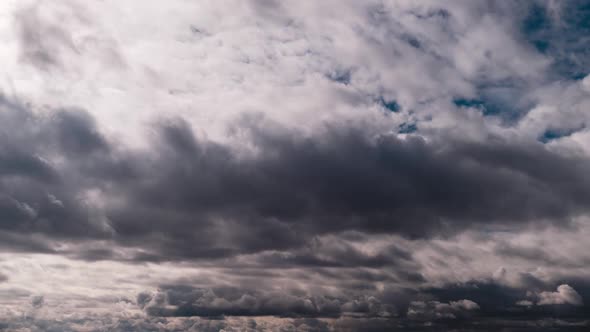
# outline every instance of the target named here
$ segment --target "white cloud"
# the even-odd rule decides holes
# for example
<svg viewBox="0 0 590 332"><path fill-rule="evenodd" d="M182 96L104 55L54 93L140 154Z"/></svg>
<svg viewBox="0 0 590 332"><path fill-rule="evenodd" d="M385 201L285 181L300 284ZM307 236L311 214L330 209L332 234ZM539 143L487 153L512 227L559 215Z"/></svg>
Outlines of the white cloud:
<svg viewBox="0 0 590 332"><path fill-rule="evenodd" d="M522 45L515 32L509 9L492 16L486 7L473 2L403 1L334 1L310 2L210 1L190 2L178 0L148 4L134 0L93 2L70 0L59 4L40 2L11 2L0 32L8 41L4 50L3 62L6 73L0 84L0 89L30 101L42 111L44 106L76 106L85 108L97 116L102 127L132 143L141 144L144 125L157 117L175 115L186 117L197 128L216 140L227 140L226 125L245 112L259 112L282 124L307 130L327 121L362 121L372 124L374 130L389 130L408 120L419 121L424 131L454 128L460 120L464 135L480 136L496 125L466 112L458 112L449 102L454 95L475 96L479 85L502 80L537 81L550 63L547 58ZM379 98L396 99L403 107L402 113L385 117L379 115L384 111L376 102ZM346 85L328 78L350 74L350 80ZM53 31L47 35L27 38L27 32ZM49 67L39 66L39 61L49 61Z"/></svg>
<svg viewBox="0 0 590 332"><path fill-rule="evenodd" d="M529 307L533 305L534 303L532 301L526 300L520 300L522 301L518 301L517 300L516 305L520 306L524 306Z"/></svg>
<svg viewBox="0 0 590 332"><path fill-rule="evenodd" d="M542 292L537 295L539 299L537 303L539 305L548 305L565 304L569 304L578 306L583 305L583 301L580 295L570 286L566 284L561 284L563 285L558 286L556 292Z"/></svg>

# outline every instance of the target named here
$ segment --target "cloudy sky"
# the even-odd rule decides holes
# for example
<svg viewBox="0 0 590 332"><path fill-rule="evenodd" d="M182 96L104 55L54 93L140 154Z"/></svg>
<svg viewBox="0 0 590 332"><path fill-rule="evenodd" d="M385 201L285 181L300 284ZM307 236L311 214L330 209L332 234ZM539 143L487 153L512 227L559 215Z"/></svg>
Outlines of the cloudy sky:
<svg viewBox="0 0 590 332"><path fill-rule="evenodd" d="M154 0L1 0L0 13L0 330L11 331L446 331L583 331L590 326L590 80L590 1L382 0Z"/></svg>

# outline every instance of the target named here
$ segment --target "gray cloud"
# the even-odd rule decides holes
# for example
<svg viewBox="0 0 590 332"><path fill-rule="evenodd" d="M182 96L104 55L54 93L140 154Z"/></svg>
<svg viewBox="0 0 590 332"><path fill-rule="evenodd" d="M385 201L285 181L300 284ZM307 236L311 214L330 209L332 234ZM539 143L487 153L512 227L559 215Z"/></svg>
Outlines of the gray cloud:
<svg viewBox="0 0 590 332"><path fill-rule="evenodd" d="M1 5L0 35L7 40L1 54L7 74L0 84L0 109L0 307L0 329L42 331L310 331L571 330L587 328L590 271L586 245L590 201L588 107L589 77L584 78L587 53L583 46L587 8L578 1L503 2L499 1L324 1L320 2L236 1L206 3L179 1L139 6L133 2L67 0L59 4L37 2Z"/></svg>
<svg viewBox="0 0 590 332"><path fill-rule="evenodd" d="M45 118L36 115L19 103L4 101L6 123L21 126L29 135L13 135L6 126L3 146L3 233L14 242L4 242L5 250L57 253L90 261L101 260L143 261L192 260L207 262L235 259L228 267L239 267L245 288L163 285L157 293L140 293L136 304L150 317L278 316L320 318L369 317L401 317L408 320L471 319L473 310L495 318L511 309L522 317L542 317L545 311L516 304L527 296L524 289L493 284L477 284L477 289L428 289L422 270L425 264L400 243L360 249L369 244L372 236L400 235L404 241L448 237L478 226L519 229L535 224L546 227L584 214L588 187L582 173L589 161L579 155L559 154L536 142L509 144L499 137L483 143L457 139L432 141L413 134L403 139L388 135L368 138L359 127L332 124L320 133L310 136L265 122L263 127L244 120L239 123L247 150L197 138L186 122L174 119L156 127L151 150L131 150L114 144L101 133L91 116L81 110L60 110ZM277 271L303 267L314 275L296 277L309 283L320 277L350 291L332 295L318 290L307 292L261 291L259 283L250 284L248 266L269 268L265 278L276 281ZM545 304L582 304L582 296L575 292L548 292L546 283L524 274L520 282L538 289L538 308ZM496 254L546 260L544 251L496 245ZM116 247L84 246L80 251L59 249L58 242L79 243L90 240L107 242ZM94 189L95 206L80 199ZM24 184L16 190L11 181L17 180ZM253 255L251 260L239 262L242 255ZM31 166L11 166L16 162ZM417 296L428 299L410 301Z"/></svg>
<svg viewBox="0 0 590 332"><path fill-rule="evenodd" d="M209 248L208 240L216 233L214 219L237 229L248 226L249 234L228 234L243 252L285 248L301 245L300 235L353 230L376 233L393 231L413 238L455 232L475 224L498 225L513 225L550 221L563 222L584 212L586 204L583 193L590 189L583 175L589 161L582 158L557 154L536 143L509 144L501 139L484 144L456 141L451 144L429 143L417 136L403 140L387 135L372 139L366 137L355 128L328 128L325 133L312 137L303 137L296 134L270 134L257 127L251 128L252 142L259 152L254 156L239 157L228 148L215 143L196 140L185 124L162 127L159 152L156 159L148 159L138 171L145 180L128 182L120 194L123 201L135 209L116 208L109 216L118 235L131 238L148 235L146 231L185 237L183 225L199 225L202 233L212 232L198 244ZM278 238L277 243L256 241L261 237ZM139 219L148 221L150 228L140 228ZM167 219L165 227L159 223L158 219ZM223 251L230 253L234 248L218 248ZM178 229L183 234L170 234Z"/></svg>
<svg viewBox="0 0 590 332"><path fill-rule="evenodd" d="M535 142L509 142L495 137L485 143L445 139L443 135L436 142L413 135L403 140L390 135L367 138L360 128L331 124L321 133L308 137L267 122L263 125L241 122L241 127L256 153L241 152L218 143L197 139L186 123L180 120L159 126L152 151L127 152L104 138L88 114L76 110L60 111L48 118L39 118L20 106L6 104L2 170L3 196L0 206L5 216L4 229L12 231L36 231L53 236L111 238L125 245L138 246L156 235L159 239L149 245L156 255L172 258L215 257L272 249L281 250L305 245L310 234L336 233L349 230L373 233L396 233L411 237L427 237L437 234L450 234L477 225L525 225L529 223L563 222L586 212L589 187L584 172L589 165L587 158L558 154ZM93 212L83 195L96 190L106 201ZM28 135L12 134L11 126L21 126ZM15 181L21 183L20 188L10 185Z"/></svg>
<svg viewBox="0 0 590 332"><path fill-rule="evenodd" d="M44 304L44 297L42 296L33 296L31 299L31 306L36 309L42 308Z"/></svg>
<svg viewBox="0 0 590 332"><path fill-rule="evenodd" d="M52 237L78 238L82 237L109 238L126 246L142 247L141 243L148 243L153 255L167 259L208 257L213 258L266 250L283 250L308 245L310 236L352 230L371 233L396 233L412 238L455 233L476 225L516 227L533 223L565 222L586 212L590 188L584 174L590 162L584 157L557 153L536 142L508 142L501 138L491 138L485 143L453 139L442 134L436 141L412 135L403 140L388 134L368 138L360 127L331 124L319 133L309 136L283 128L272 122L253 123L248 120L238 122L245 139L256 152L246 152L221 144L196 138L187 123L177 120L158 125L152 151L129 151L107 140L86 112L74 110L61 110L46 118L37 117L23 106L5 101L2 150L2 197L0 207L5 217L3 227L7 231L20 232L33 230ZM93 191L98 193L92 203L84 199ZM9 129L16 125L24 130L17 135Z"/></svg>

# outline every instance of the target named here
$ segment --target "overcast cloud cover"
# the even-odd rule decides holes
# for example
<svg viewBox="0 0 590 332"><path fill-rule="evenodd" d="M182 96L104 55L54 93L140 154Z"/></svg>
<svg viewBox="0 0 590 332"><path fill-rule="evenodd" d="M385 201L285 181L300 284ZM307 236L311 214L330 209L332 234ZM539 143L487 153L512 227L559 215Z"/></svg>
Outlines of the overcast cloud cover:
<svg viewBox="0 0 590 332"><path fill-rule="evenodd" d="M590 327L590 121L590 2L580 0L547 1L321 0L179 0L157 1L123 0L3 0L0 9L0 330L19 331L582 331Z"/></svg>

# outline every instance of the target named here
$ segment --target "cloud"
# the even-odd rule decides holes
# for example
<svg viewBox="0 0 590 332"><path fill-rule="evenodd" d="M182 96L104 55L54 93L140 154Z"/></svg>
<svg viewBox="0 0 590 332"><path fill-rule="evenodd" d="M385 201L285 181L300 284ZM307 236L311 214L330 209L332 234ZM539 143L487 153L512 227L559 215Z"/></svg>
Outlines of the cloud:
<svg viewBox="0 0 590 332"><path fill-rule="evenodd" d="M18 37L19 53L19 65L29 65L43 73L69 75L76 71L83 72L87 70L87 63L83 64L79 63L81 57L85 56L87 61L96 61L98 65L107 68L123 68L124 62L114 40L101 34L101 27L90 14L86 6L75 1L68 1L58 4L48 5L33 1L27 1L18 6L14 14L14 23Z"/></svg>
<svg viewBox="0 0 590 332"><path fill-rule="evenodd" d="M590 165L586 33L587 8L578 1L362 1L283 2L264 0L150 3L128 0L42 2L6 0L0 4L0 31L4 74L0 87L0 329L42 331L240 331L527 330L587 328L590 271L588 251L590 186L586 175Z"/></svg>
<svg viewBox="0 0 590 332"><path fill-rule="evenodd" d="M395 315L395 308L391 305L385 304L374 297L362 297L355 299L346 299L329 296L311 296L290 294L285 292L273 291L246 290L224 287L213 289L204 289L181 285L162 285L157 293L139 293L136 303L151 316L174 317L182 317L259 316L304 317L337 317L344 315L360 314L370 317L389 317Z"/></svg>
<svg viewBox="0 0 590 332"><path fill-rule="evenodd" d="M455 319L464 315L471 311L479 310L479 305L471 300L462 299L464 300L452 301L448 303L443 303L436 301L430 301L426 302L422 301L415 301L411 302L407 312L408 317L412 319L430 320L433 319Z"/></svg>
<svg viewBox="0 0 590 332"><path fill-rule="evenodd" d="M1 160L4 202L0 207L7 219L2 228L17 233L33 230L49 237L109 239L121 244L147 250L156 259L217 258L240 254L301 247L307 244L309 236L353 230L371 233L395 233L410 237L426 238L439 234L450 235L477 225L518 227L533 223L563 222L586 212L586 192L590 190L583 173L589 162L588 158L553 152L539 143L511 142L498 138L484 144L475 141L450 139L444 134L435 142L414 134L402 139L387 133L368 138L363 127L332 123L311 136L262 119L255 125L248 116L239 122L244 148L197 138L188 123L182 120L165 121L156 128L151 150L131 150L108 140L88 113L78 110L57 110L49 117L40 117L18 104L5 102L3 156ZM24 135L12 133L11 126L22 126ZM10 185L16 179L22 183L18 189ZM262 236L274 241L258 241ZM185 232L198 227L198 233Z"/></svg>
<svg viewBox="0 0 590 332"><path fill-rule="evenodd" d="M583 305L583 301L581 296L570 286L566 284L561 284L563 285L558 286L556 292L542 292L538 294L538 305L545 305L568 304L578 306Z"/></svg>
<svg viewBox="0 0 590 332"><path fill-rule="evenodd" d="M44 297L42 296L33 296L31 299L31 306L36 309L43 307L44 303Z"/></svg>
<svg viewBox="0 0 590 332"><path fill-rule="evenodd" d="M521 300L517 302L516 301L516 305L521 306L525 306L529 307L533 305L534 303L532 301L526 300Z"/></svg>

